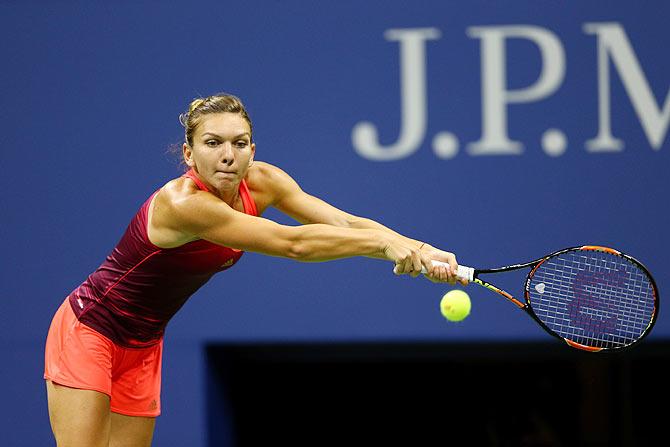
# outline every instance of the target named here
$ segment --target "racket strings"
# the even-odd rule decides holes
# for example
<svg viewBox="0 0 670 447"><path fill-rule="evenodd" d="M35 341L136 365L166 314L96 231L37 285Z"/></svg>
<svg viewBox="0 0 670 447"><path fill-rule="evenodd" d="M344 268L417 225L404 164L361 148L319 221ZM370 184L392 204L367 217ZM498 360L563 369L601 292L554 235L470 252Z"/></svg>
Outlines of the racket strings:
<svg viewBox="0 0 670 447"><path fill-rule="evenodd" d="M652 321L655 311L655 295L650 279L644 271L626 258L605 252L581 250L562 253L545 261L536 269L529 285L530 300L533 311L544 324L563 338L588 346L602 348L616 348L631 344L643 335Z"/></svg>

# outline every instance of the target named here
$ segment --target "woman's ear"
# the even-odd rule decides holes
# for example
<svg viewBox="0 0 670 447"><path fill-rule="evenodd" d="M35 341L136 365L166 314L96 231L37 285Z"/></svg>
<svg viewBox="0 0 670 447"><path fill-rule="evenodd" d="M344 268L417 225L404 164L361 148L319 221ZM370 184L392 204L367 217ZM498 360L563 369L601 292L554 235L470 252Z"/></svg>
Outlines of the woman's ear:
<svg viewBox="0 0 670 447"><path fill-rule="evenodd" d="M196 166L192 158L192 149L185 143L184 143L182 148L182 152L184 160L187 166L192 167Z"/></svg>
<svg viewBox="0 0 670 447"><path fill-rule="evenodd" d="M252 143L251 146L251 156L248 165L249 167L253 165L255 153L256 148L255 143Z"/></svg>

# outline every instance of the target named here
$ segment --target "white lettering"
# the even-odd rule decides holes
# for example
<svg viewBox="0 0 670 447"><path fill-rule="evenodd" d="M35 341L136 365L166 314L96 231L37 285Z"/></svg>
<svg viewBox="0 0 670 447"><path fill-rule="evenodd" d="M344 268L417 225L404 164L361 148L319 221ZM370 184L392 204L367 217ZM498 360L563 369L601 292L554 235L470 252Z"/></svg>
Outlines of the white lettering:
<svg viewBox="0 0 670 447"><path fill-rule="evenodd" d="M518 155L524 152L524 142L510 138L508 122L509 105L537 102L555 93L564 82L566 67L565 52L561 41L552 31L533 25L471 26L465 31L470 38L480 39L481 81L481 137L466 145L467 153L474 156L489 155ZM663 102L657 100L621 23L599 23L585 23L582 28L585 34L595 35L597 40L598 125L597 136L585 142L586 151L593 153L621 152L624 148L624 141L613 136L611 118L610 61L619 76L647 139L654 150L661 150L670 126L670 88ZM352 129L352 141L355 151L364 158L376 161L390 161L409 157L421 147L426 136L428 117L427 104L426 41L439 39L442 35L437 28L414 28L410 29L388 29L384 35L386 41L399 41L400 89L400 130L396 141L388 146L380 144L378 127L369 121L358 122ZM529 85L514 89L508 87L507 77L508 57L506 49L507 41L514 38L529 41L538 48L541 58L539 74L536 80ZM542 133L540 145L547 156L561 157L568 149L568 136L560 129L549 127ZM442 130L436 133L432 140L434 154L440 159L451 159L458 153L460 144L458 136L454 132Z"/></svg>

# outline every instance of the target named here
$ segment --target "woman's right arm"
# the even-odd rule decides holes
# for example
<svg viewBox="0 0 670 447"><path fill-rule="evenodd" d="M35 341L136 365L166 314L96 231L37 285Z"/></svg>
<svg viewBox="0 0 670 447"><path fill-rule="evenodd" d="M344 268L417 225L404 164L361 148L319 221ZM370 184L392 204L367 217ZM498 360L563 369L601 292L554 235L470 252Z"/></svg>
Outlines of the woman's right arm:
<svg viewBox="0 0 670 447"><path fill-rule="evenodd" d="M156 197L150 225L154 231L172 235L181 242L202 239L231 248L293 259L306 262L317 262L357 256L364 256L390 260L398 265L400 274L408 273L417 276L421 271L422 266L430 266L430 260L413 245L391 237L386 232L375 229L364 229L344 228L326 224L314 224L295 226L282 225L268 219L248 215L235 210L208 192L191 190L182 186L166 186Z"/></svg>

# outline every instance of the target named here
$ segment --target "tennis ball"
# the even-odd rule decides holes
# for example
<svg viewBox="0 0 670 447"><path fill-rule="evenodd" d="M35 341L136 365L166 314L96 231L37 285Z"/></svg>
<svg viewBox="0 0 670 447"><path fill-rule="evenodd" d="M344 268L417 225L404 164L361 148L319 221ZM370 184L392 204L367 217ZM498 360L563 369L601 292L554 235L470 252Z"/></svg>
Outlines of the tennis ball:
<svg viewBox="0 0 670 447"><path fill-rule="evenodd" d="M462 290L455 289L448 292L442 297L440 304L441 313L447 320L456 322L463 320L469 315L471 308L471 302L468 294Z"/></svg>

